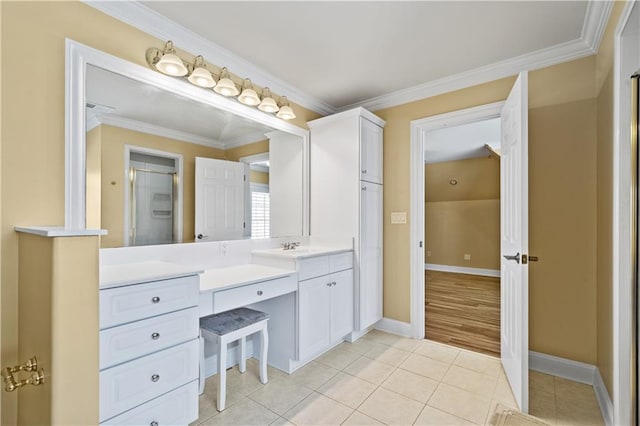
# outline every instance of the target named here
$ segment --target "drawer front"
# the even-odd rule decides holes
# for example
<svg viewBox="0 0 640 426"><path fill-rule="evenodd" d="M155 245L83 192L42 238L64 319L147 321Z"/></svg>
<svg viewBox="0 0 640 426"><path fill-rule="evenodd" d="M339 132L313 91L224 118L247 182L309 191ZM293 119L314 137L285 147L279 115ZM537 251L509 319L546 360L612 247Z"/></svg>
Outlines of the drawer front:
<svg viewBox="0 0 640 426"><path fill-rule="evenodd" d="M251 304L292 292L297 291L297 282L294 275L286 277L270 280L213 293L213 312L218 313L239 307Z"/></svg>
<svg viewBox="0 0 640 426"><path fill-rule="evenodd" d="M331 273L354 268L353 267L353 252L346 252L342 253L330 255L329 262L330 260L330 271Z"/></svg>
<svg viewBox="0 0 640 426"><path fill-rule="evenodd" d="M104 425L117 425L128 426L149 425L156 424L160 426L165 425L186 425L198 419L198 381L193 381L188 384L141 405L125 413L100 423Z"/></svg>
<svg viewBox="0 0 640 426"><path fill-rule="evenodd" d="M166 393L198 378L198 364L199 360L198 351L198 339L191 341L100 372L100 399L99 420L104 421Z"/></svg>
<svg viewBox="0 0 640 426"><path fill-rule="evenodd" d="M190 276L181 278L159 281L104 290L100 290L100 325L101 329L146 318L198 305L199 289L199 276Z"/></svg>
<svg viewBox="0 0 640 426"><path fill-rule="evenodd" d="M329 260L329 256L317 256L298 260L298 277L300 281L301 281L319 276L325 275L330 273Z"/></svg>
<svg viewBox="0 0 640 426"><path fill-rule="evenodd" d="M199 313L198 308L196 307L111 328L100 332L100 369L104 369L178 344L199 337Z"/></svg>

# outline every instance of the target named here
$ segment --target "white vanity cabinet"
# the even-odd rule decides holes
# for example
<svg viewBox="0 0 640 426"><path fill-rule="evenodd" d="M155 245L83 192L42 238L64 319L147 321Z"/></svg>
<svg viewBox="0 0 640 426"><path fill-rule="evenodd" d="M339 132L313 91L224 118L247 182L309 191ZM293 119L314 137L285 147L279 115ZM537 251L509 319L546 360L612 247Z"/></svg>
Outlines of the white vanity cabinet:
<svg viewBox="0 0 640 426"><path fill-rule="evenodd" d="M198 304L199 296L199 278L195 271L183 276L173 274L172 278L151 280L142 278L128 282L108 283L101 281L100 300L100 369L99 388L100 396L99 419L102 424L122 425L127 424L188 424L198 418L198 376L199 348L198 344L199 324Z"/></svg>
<svg viewBox="0 0 640 426"><path fill-rule="evenodd" d="M382 318L383 286L383 132L384 121L364 108L354 109L308 122L310 129L310 233L312 237L327 238L354 238L354 244L355 330L359 332L366 330Z"/></svg>

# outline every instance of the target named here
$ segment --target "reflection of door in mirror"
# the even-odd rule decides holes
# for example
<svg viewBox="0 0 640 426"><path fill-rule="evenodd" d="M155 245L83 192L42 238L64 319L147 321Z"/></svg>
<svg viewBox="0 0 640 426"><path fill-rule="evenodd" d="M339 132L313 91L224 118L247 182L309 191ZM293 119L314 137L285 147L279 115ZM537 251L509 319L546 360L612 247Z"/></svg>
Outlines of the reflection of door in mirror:
<svg viewBox="0 0 640 426"><path fill-rule="evenodd" d="M178 190L177 179L177 167L175 159L156 155L152 155L131 151L129 166L131 183L131 194L129 206L130 217L129 226L129 245L133 246L157 244L165 244L179 242L177 230L181 225L177 223L176 206L176 199Z"/></svg>

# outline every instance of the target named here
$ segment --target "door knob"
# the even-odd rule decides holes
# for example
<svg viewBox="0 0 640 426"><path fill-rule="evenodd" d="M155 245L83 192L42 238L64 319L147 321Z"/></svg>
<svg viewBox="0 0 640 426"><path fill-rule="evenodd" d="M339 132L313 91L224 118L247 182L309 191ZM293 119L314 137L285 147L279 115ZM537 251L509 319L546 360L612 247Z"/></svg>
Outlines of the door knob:
<svg viewBox="0 0 640 426"><path fill-rule="evenodd" d="M504 255L503 257L507 260L512 260L516 261L516 263L520 264L520 256L519 252L514 255Z"/></svg>
<svg viewBox="0 0 640 426"><path fill-rule="evenodd" d="M197 234L197 239L202 239L203 238L203 234Z"/></svg>

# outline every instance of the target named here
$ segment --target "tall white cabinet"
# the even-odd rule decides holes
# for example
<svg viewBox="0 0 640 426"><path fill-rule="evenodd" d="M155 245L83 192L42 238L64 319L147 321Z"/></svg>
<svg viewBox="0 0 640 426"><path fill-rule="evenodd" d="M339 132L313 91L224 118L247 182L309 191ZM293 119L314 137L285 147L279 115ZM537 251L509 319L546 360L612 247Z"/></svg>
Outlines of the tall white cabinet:
<svg viewBox="0 0 640 426"><path fill-rule="evenodd" d="M384 121L364 108L358 108L308 122L311 133L310 142L310 235L316 237L354 237L354 326L356 331L362 331L374 324L382 318L382 308L383 292L382 288L383 194L383 133Z"/></svg>

